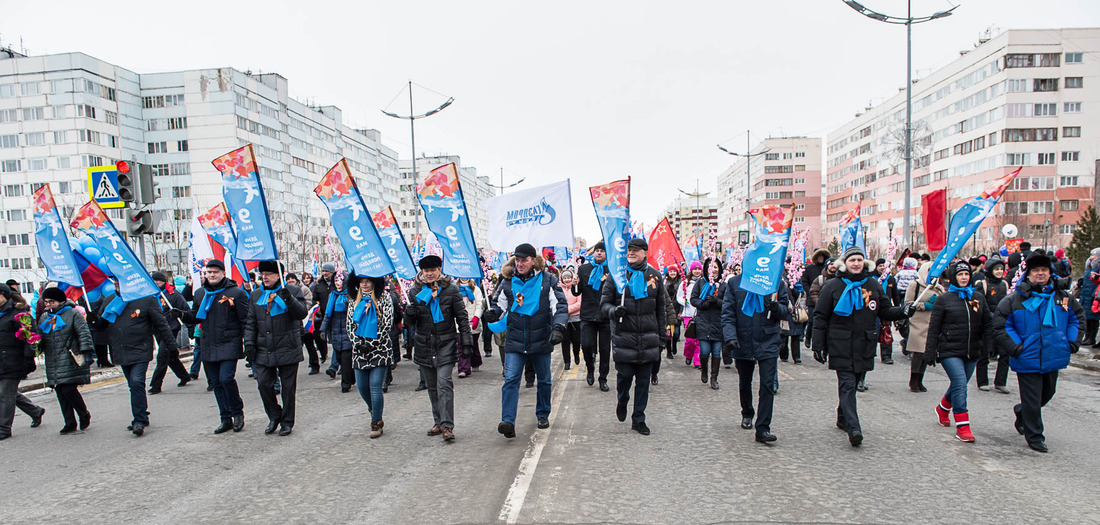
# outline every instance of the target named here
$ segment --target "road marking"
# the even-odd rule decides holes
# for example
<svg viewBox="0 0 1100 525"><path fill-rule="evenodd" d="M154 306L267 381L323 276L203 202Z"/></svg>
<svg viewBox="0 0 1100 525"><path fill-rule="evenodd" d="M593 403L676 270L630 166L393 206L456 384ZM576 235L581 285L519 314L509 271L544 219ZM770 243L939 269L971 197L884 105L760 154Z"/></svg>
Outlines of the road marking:
<svg viewBox="0 0 1100 525"><path fill-rule="evenodd" d="M499 520L509 524L517 523L543 450L547 442L558 412L555 408L560 406L566 384L563 380L565 375L564 368L554 381L559 387L553 389L551 404L551 413L549 419L551 427L546 432L538 431L534 433L518 468L518 472L508 491L499 515ZM579 366L575 366L569 371L570 380L576 379L579 372Z"/></svg>
<svg viewBox="0 0 1100 525"><path fill-rule="evenodd" d="M778 370L778 373L781 378L785 380L792 380L795 378L782 370Z"/></svg>

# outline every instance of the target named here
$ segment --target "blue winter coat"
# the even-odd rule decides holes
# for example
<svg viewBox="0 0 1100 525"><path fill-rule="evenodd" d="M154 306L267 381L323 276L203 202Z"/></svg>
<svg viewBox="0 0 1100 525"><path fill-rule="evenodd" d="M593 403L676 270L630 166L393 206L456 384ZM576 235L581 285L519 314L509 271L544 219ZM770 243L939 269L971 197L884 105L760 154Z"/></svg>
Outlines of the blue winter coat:
<svg viewBox="0 0 1100 525"><path fill-rule="evenodd" d="M1077 351L1079 328L1084 322L1084 313L1080 303L1062 290L1055 290L1053 285L1047 285L1047 290L1053 290L1055 305L1054 315L1056 327L1042 326L1042 306L1033 313L1027 310L1022 303L1031 295L1033 285L1029 282L1024 282L1017 286L1014 292L999 303L994 321L995 338L1000 350L1010 356L1010 368L1017 373L1045 373L1062 369L1069 365L1070 354Z"/></svg>
<svg viewBox="0 0 1100 525"><path fill-rule="evenodd" d="M1086 319L1091 320L1100 320L1100 312L1093 312L1091 308L1092 303L1097 287L1097 283L1092 280L1093 276L1100 272L1100 268L1094 267L1090 268L1086 267L1080 291L1080 302L1085 312Z"/></svg>
<svg viewBox="0 0 1100 525"><path fill-rule="evenodd" d="M540 354L550 354L554 347L548 342L553 327L560 327L564 332L568 317L568 304L556 278L552 274L542 271L546 264L541 257L537 257L535 264L526 280L520 277L525 282L541 271L542 279L538 310L532 316L524 316L510 310L514 299L511 279L515 275L514 258L510 259L502 268L499 290L491 309L499 319L507 315L507 328L505 332L505 341L503 349L505 353Z"/></svg>
<svg viewBox="0 0 1100 525"><path fill-rule="evenodd" d="M788 295L786 285L781 282L775 300L779 305L779 312L774 315L767 311L757 313L750 317L743 314L742 309L747 293L739 287L741 275L734 275L727 280L723 297L721 312L723 334L725 342L737 341L740 347L733 351L733 359L758 361L777 358L781 344L780 321L788 316ZM769 296L765 299L769 302L773 299Z"/></svg>

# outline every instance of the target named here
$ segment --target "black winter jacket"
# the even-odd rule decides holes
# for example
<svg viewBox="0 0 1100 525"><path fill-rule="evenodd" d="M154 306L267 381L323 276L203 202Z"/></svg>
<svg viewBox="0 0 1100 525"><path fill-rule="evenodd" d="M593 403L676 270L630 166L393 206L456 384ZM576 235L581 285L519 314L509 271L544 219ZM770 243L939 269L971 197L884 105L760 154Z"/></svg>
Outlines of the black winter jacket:
<svg viewBox="0 0 1100 525"><path fill-rule="evenodd" d="M601 303L602 296L601 292L602 286L599 288L593 287L588 284L593 268L593 264L589 263L585 263L577 271L578 284L573 287L572 293L576 296L581 296L581 308L580 313L581 321L589 321L608 322L607 314L602 310ZM602 279L602 283L606 283L612 280L608 270L606 268Z"/></svg>
<svg viewBox="0 0 1100 525"><path fill-rule="evenodd" d="M765 298L766 305L773 301L778 303L779 311L774 314L767 310L756 313L750 317L745 315L742 310L748 292L740 288L741 274L729 278L725 283L721 312L724 342L738 341L739 347L733 351L733 359L758 361L778 358L781 344L780 320L787 319L789 299L785 282L781 282L773 300L770 295Z"/></svg>
<svg viewBox="0 0 1100 525"><path fill-rule="evenodd" d="M993 327L992 314L983 295L976 291L972 294L972 299L968 302L955 293L949 291L940 295L934 304L929 323L926 342L925 359L934 359L941 361L945 358L956 357L968 360L977 360L983 355L988 356L992 348L993 338Z"/></svg>
<svg viewBox="0 0 1100 525"><path fill-rule="evenodd" d="M128 302L112 324L102 316L113 301L122 301L121 297L112 294L105 297L95 319L95 326L107 328L111 362L120 366L151 362L154 354L153 337L155 336L162 348L170 352L177 351L177 344L161 308L159 297L148 297Z"/></svg>
<svg viewBox="0 0 1100 525"><path fill-rule="evenodd" d="M726 282L722 280L712 284L714 290L706 300L700 300L701 292L707 281L700 279L692 288L690 302L697 310L694 319L696 330L696 339L700 341L709 341L722 342L724 339L722 323L722 301L726 291Z"/></svg>
<svg viewBox="0 0 1100 525"><path fill-rule="evenodd" d="M405 309L405 322L414 327L414 348L413 359L416 364L435 368L457 362L458 356L459 333L461 336L461 345L472 346L474 342L466 308L456 284L449 277L441 276L434 284L438 285L437 298L443 319L438 324L434 322L429 305L416 300L416 295L426 286L431 286L423 281L422 272L415 279L408 292L409 301Z"/></svg>
<svg viewBox="0 0 1100 525"><path fill-rule="evenodd" d="M883 289L878 281L867 271L856 276L846 272L838 272L837 277L827 281L821 290L814 311L812 343L814 352L822 351L827 354L829 368L833 370L850 370L857 373L873 370L878 344L878 333L876 319L887 321L900 320L906 318L903 307L887 307ZM845 279L856 281L867 278L861 287L864 307L846 316L835 315L834 310L846 286Z"/></svg>
<svg viewBox="0 0 1100 525"><path fill-rule="evenodd" d="M223 278L222 282L212 285L206 282L195 294L191 310L183 314L182 319L185 323L198 325L201 362L213 362L244 359L243 340L245 323L250 314L251 302L247 293L238 287L234 280ZM204 321L195 317L208 290L216 290L222 287L226 287L213 302Z"/></svg>
<svg viewBox="0 0 1100 525"><path fill-rule="evenodd" d="M55 313L66 307L70 308L59 315L65 326L48 334L38 330L42 338L40 346L45 356L45 368L48 386L52 387L65 384L81 385L90 383L90 363L95 360L95 352L91 334L86 320L75 308L75 303L68 301L48 313ZM82 366L77 365L70 350L79 357L83 353L86 364Z"/></svg>
<svg viewBox="0 0 1100 525"><path fill-rule="evenodd" d="M261 307L256 304L263 291L258 289L253 291L251 295L252 306L246 319L244 331L244 346L255 346L256 352L253 363L262 366L271 367L288 365L303 361L302 342L302 322L308 311L304 303L304 297L299 287L288 285L278 292L286 304L287 311L277 316L271 316L268 308ZM267 305L274 305L274 296ZM200 355L206 350L202 349Z"/></svg>
<svg viewBox="0 0 1100 525"><path fill-rule="evenodd" d="M661 357L663 336L667 320L666 315L665 294L661 292L662 282L660 273L644 262L633 270L639 271L644 268L647 285L647 297L640 299L635 299L627 287L624 291L625 296L619 293L610 277L606 280L602 290L601 304L604 317L610 318L611 326L613 361L617 362L638 364L657 362ZM621 304L626 308L626 314L620 319L614 318L614 310Z"/></svg>
<svg viewBox="0 0 1100 525"><path fill-rule="evenodd" d="M173 334L178 336L182 326L180 319L183 312L189 309L188 303L184 296L177 291L169 293L166 289L164 293L168 300L168 306L174 310L166 311L166 319Z"/></svg>
<svg viewBox="0 0 1100 525"><path fill-rule="evenodd" d="M507 326L503 351L507 353L538 354L549 354L554 348L548 343L552 328L559 327L564 332L568 317L568 304L556 277L545 271L545 262L540 255L528 275L518 277L525 282L534 278L539 273L543 274L539 298L539 308L532 316L524 316L510 310L515 299L512 288L512 278L515 274L515 257L512 258L502 266L499 289L491 308L498 319L507 316Z"/></svg>
<svg viewBox="0 0 1100 525"><path fill-rule="evenodd" d="M29 312L27 305L23 303L16 304L14 300L9 300L0 309L0 379L24 379L35 367L33 348L15 335L21 326L14 318L20 313Z"/></svg>

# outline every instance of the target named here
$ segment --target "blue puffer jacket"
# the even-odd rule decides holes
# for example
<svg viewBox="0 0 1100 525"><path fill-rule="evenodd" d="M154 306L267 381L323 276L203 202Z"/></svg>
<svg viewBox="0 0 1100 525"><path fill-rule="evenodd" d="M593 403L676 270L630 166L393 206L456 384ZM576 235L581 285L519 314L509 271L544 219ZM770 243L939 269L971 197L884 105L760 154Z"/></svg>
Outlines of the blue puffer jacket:
<svg viewBox="0 0 1100 525"><path fill-rule="evenodd" d="M1023 304L1031 295L1035 286L1030 281L1019 284L1014 292L999 303L994 321L995 338L1000 350L1010 356L1010 368L1017 373L1045 373L1062 369L1069 365L1070 354L1077 351L1079 328L1084 322L1084 313L1080 303L1065 292L1049 284L1045 288L1046 292L1053 292L1055 327L1042 326L1042 305L1034 312L1028 311Z"/></svg>
<svg viewBox="0 0 1100 525"><path fill-rule="evenodd" d="M1092 312L1091 308L1094 296L1097 288L1097 284L1093 279L1100 271L1100 264L1095 264L1091 265L1087 265L1084 274L1080 292L1080 302L1085 311L1086 319L1091 320L1100 320L1100 312Z"/></svg>
<svg viewBox="0 0 1100 525"><path fill-rule="evenodd" d="M532 316L524 316L510 310L514 299L511 279L515 275L514 256L502 268L499 290L496 294L496 299L491 308L498 318L507 317L507 327L505 334L504 352L509 353L538 354L550 354L553 348L548 341L553 327L560 327L563 331L568 320L568 304L556 278L543 270L546 266L542 256L536 258L534 266L528 276L519 276L525 282L534 277L538 272L542 272L542 279L538 310Z"/></svg>
<svg viewBox="0 0 1100 525"><path fill-rule="evenodd" d="M739 287L741 274L729 278L726 284L721 309L722 329L725 342L737 341L740 347L733 352L733 359L758 361L777 358L781 344L780 321L788 316L788 296L785 284L780 283L776 299L779 305L779 311L776 316L767 311L759 312L750 317L741 312L747 293ZM765 301L773 300L769 295Z"/></svg>

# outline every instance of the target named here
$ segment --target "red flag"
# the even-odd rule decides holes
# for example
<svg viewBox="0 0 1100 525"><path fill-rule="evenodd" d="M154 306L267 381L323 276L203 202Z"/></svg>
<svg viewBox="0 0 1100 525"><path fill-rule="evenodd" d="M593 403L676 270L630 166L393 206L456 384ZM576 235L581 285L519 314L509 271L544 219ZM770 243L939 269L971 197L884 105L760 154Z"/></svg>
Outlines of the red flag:
<svg viewBox="0 0 1100 525"><path fill-rule="evenodd" d="M946 245L947 240L946 223L946 216L947 204L946 189L941 189L925 194L922 198L922 211L927 248L931 251L942 250Z"/></svg>
<svg viewBox="0 0 1100 525"><path fill-rule="evenodd" d="M684 263L685 259L672 229L666 216L651 233L648 240L649 247L648 256L648 262L658 270Z"/></svg>

